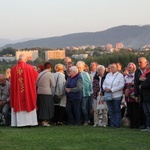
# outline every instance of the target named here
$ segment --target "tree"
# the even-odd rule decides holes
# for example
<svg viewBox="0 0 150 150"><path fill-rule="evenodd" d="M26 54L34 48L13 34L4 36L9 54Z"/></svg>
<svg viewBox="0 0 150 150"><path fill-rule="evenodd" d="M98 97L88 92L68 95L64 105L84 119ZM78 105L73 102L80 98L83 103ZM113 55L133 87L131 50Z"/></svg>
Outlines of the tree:
<svg viewBox="0 0 150 150"><path fill-rule="evenodd" d="M8 54L12 54L12 56L15 56L15 53L17 49L14 49L10 47L8 47L4 49L0 52L0 56L2 56Z"/></svg>

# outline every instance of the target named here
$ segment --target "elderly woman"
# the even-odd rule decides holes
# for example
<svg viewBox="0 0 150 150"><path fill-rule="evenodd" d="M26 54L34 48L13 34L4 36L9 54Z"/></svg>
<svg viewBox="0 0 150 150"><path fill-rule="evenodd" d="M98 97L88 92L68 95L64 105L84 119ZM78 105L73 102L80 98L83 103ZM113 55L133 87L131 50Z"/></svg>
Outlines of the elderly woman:
<svg viewBox="0 0 150 150"><path fill-rule="evenodd" d="M11 75L11 69L9 68L7 68L5 72L5 76L7 81L10 81Z"/></svg>
<svg viewBox="0 0 150 150"><path fill-rule="evenodd" d="M97 74L94 76L93 81L93 96L94 102L93 100L94 104L93 102L94 114L94 127L98 126L102 126L106 127L108 123L107 113L107 109L105 109L97 110L97 98L98 96L102 96L104 95L104 91L102 86L105 78L105 67L101 65L100 64L97 68ZM100 123L99 118L101 118L101 122ZM103 103L105 103L104 100L103 98Z"/></svg>
<svg viewBox="0 0 150 150"><path fill-rule="evenodd" d="M134 93L134 74L136 69L136 65L133 63L131 62L127 65L128 73L125 77L125 84L124 88L125 100L127 103L127 114L130 121L130 127L133 128L139 128L139 103L135 100Z"/></svg>
<svg viewBox="0 0 150 150"><path fill-rule="evenodd" d="M56 72L54 73L54 77L56 85L54 90L54 94L55 94L61 97L60 103L56 104L54 102L54 120L55 124L62 125L65 118L66 110L66 100L65 89L65 85L66 81L64 73L64 65L60 64L58 64L55 66L55 70Z"/></svg>
<svg viewBox="0 0 150 150"><path fill-rule="evenodd" d="M10 82L6 80L6 76L4 74L0 74L0 116L1 114L0 118L0 123L7 124L5 125L10 125L10 113L9 108L10 110L10 103L9 105L10 101ZM1 117L3 116L4 116L4 121Z"/></svg>
<svg viewBox="0 0 150 150"><path fill-rule="evenodd" d="M44 65L44 71L43 71L39 73L36 85L37 85L37 105L38 109L37 112L38 120L41 122L42 126L50 126L49 122L54 115L54 107L52 95L52 88L56 87L55 86L55 83L53 73L52 75L51 70L52 66L51 63L47 62Z"/></svg>
<svg viewBox="0 0 150 150"><path fill-rule="evenodd" d="M108 109L110 117L110 126L113 127L120 127L121 125L121 109L120 107L123 94L124 80L124 79L123 75L119 72L118 71L117 65L116 63L112 63L111 66L111 72L107 74L103 84L103 88L105 92L112 93L112 99L108 101L106 101L106 102Z"/></svg>
<svg viewBox="0 0 150 150"><path fill-rule="evenodd" d="M43 71L44 71L44 64L40 64L42 65L37 66L37 70L39 73Z"/></svg>
<svg viewBox="0 0 150 150"><path fill-rule="evenodd" d="M92 88L92 84L90 76L87 72L84 71L85 65L86 64L82 61L78 61L76 65L80 74L82 78L83 84L82 96L81 105L82 114L83 118L83 122L85 126L88 125L89 119L90 119L89 110L90 106L89 108L90 101L89 103L90 99L89 97L91 96Z"/></svg>
<svg viewBox="0 0 150 150"><path fill-rule="evenodd" d="M69 125L79 125L80 123L80 104L82 97L82 88L83 84L82 83L82 79L80 74L78 74L78 68L76 66L72 66L70 69L70 75L67 80L66 85L66 90L65 88L66 92L67 101L66 108L67 112L68 120Z"/></svg>

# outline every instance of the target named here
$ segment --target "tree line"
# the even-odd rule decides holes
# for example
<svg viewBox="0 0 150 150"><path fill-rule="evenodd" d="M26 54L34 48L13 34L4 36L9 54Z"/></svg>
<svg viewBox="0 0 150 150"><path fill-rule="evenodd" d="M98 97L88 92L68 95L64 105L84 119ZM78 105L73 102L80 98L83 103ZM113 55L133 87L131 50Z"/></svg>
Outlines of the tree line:
<svg viewBox="0 0 150 150"><path fill-rule="evenodd" d="M121 63L123 67L126 67L129 62L132 62L136 64L137 66L138 58L143 56L150 60L150 51L140 52L142 51L133 51L121 50L120 52L106 53L99 53L103 51L100 49L91 50L95 53L93 53L93 56L88 56L88 58L82 60L88 65L90 65L90 63L94 61L101 65L108 66L110 63L119 62ZM29 64L37 66L44 63L45 61L44 56L45 58L45 51L50 49L44 48L32 48L39 50L39 56L34 62L32 61L28 61ZM8 62L4 60L1 62L0 63L0 72L4 72L6 68L11 68L15 63L16 65L16 60L11 62ZM0 52L0 56L1 56L8 54L12 54L14 57L15 55L15 51L16 53L17 49L14 49L10 47L4 49ZM87 50L81 50L75 51L67 50L66 52L66 56L72 57L73 54L81 54L86 53ZM59 60L60 59L56 60L49 60L53 65L54 66L58 63L63 63L63 60ZM78 60L76 59L73 59L73 60L75 64Z"/></svg>

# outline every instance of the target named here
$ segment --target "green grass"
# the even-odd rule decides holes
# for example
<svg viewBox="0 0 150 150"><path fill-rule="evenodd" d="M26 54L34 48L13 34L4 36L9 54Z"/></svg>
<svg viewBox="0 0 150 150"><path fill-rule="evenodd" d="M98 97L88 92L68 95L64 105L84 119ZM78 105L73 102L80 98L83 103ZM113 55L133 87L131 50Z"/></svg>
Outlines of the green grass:
<svg viewBox="0 0 150 150"><path fill-rule="evenodd" d="M15 128L0 126L0 150L150 150L150 132L141 132L140 130L124 128L111 128L109 127L105 128L99 127L95 128L91 126L59 126L43 127L19 128Z"/></svg>

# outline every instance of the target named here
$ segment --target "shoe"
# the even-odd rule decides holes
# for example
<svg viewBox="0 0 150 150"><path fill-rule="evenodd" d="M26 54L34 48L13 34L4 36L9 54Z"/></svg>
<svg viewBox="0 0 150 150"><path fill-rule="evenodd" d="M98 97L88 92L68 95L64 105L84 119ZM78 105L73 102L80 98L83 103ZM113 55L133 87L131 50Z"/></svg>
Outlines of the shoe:
<svg viewBox="0 0 150 150"><path fill-rule="evenodd" d="M104 125L100 124L98 126L102 127Z"/></svg>
<svg viewBox="0 0 150 150"><path fill-rule="evenodd" d="M98 125L99 124L94 124L93 127L97 127Z"/></svg>
<svg viewBox="0 0 150 150"><path fill-rule="evenodd" d="M50 124L46 123L48 122L43 121L42 124L42 126L46 127L50 127Z"/></svg>
<svg viewBox="0 0 150 150"><path fill-rule="evenodd" d="M148 127L146 128L141 130L141 131L146 132L146 131L150 132L150 127Z"/></svg>
<svg viewBox="0 0 150 150"><path fill-rule="evenodd" d="M58 122L57 125L63 125L63 123L62 122Z"/></svg>
<svg viewBox="0 0 150 150"><path fill-rule="evenodd" d="M88 122L84 122L84 124L82 125L87 126L88 124Z"/></svg>
<svg viewBox="0 0 150 150"><path fill-rule="evenodd" d="M138 127L141 129L146 129L147 127L143 125L143 126Z"/></svg>

